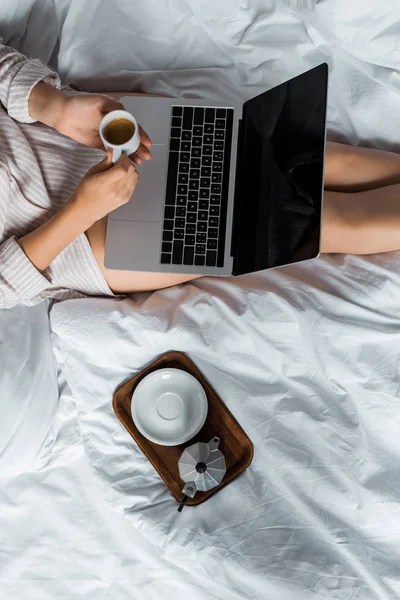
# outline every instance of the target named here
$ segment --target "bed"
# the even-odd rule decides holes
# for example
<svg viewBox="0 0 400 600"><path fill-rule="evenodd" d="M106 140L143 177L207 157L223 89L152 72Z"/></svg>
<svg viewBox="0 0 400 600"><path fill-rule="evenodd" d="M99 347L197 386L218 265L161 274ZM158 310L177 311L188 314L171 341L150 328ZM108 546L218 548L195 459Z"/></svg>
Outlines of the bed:
<svg viewBox="0 0 400 600"><path fill-rule="evenodd" d="M166 598L246 600L292 599L387 600L400 597L400 515L399 440L400 254L364 257L328 256L308 264L232 279L203 279L183 286L127 299L79 299L55 303L49 312L50 339L59 401L47 415L52 420L34 462L20 471L0 477L0 599L15 600ZM400 151L400 66L398 49L400 4L395 2L328 0L286 0L278 3L261 0L149 0L140 4L117 0L3 0L0 9L0 32L5 41L51 63L66 81L87 90L143 91L189 97L235 97L239 102L325 60L331 69L328 118L329 138ZM176 502L112 413L111 398L116 387L156 356L171 349L187 352L215 387L253 441L256 455L248 471L203 505L176 513ZM18 320L21 313L9 311L7 318Z"/></svg>

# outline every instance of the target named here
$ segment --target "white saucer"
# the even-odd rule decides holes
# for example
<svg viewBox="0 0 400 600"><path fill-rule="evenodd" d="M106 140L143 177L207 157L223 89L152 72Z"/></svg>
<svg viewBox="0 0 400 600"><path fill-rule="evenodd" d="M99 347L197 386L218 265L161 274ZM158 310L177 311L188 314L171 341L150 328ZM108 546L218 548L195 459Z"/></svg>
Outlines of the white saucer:
<svg viewBox="0 0 400 600"><path fill-rule="evenodd" d="M194 377L188 373L179 369L165 368L153 372L146 376L137 386L132 396L131 409L132 418L139 431L149 440L160 445L171 446L181 444L191 439L202 427L206 419L208 408L207 398L204 389Z"/></svg>

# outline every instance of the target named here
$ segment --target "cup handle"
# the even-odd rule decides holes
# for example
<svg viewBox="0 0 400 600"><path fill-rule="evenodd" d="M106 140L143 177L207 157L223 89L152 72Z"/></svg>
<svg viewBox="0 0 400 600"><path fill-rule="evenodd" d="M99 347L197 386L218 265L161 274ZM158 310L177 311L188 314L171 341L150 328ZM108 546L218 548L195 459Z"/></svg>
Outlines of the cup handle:
<svg viewBox="0 0 400 600"><path fill-rule="evenodd" d="M112 151L112 163L115 164L121 157L123 153L123 150L120 148L113 148Z"/></svg>

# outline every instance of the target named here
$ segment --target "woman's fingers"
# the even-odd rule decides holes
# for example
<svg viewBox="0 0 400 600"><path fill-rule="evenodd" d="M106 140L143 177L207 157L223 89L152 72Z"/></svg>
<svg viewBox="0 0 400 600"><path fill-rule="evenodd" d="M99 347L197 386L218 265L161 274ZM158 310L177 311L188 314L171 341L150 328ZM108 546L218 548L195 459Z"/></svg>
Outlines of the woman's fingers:
<svg viewBox="0 0 400 600"><path fill-rule="evenodd" d="M136 152L131 155L130 154L130 158L133 162L137 164L141 164L143 160L150 160L152 156L151 153L148 148L141 143L139 147Z"/></svg>
<svg viewBox="0 0 400 600"><path fill-rule="evenodd" d="M139 127L141 142L145 147L149 148L153 145L152 144L151 140L147 134L139 124Z"/></svg>

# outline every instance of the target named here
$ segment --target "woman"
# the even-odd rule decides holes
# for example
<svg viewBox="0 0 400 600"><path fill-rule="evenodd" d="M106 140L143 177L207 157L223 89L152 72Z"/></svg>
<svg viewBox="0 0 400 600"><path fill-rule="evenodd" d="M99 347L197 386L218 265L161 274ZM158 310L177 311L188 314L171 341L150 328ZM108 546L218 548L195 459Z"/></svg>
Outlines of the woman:
<svg viewBox="0 0 400 600"><path fill-rule="evenodd" d="M0 46L0 131L1 135L0 168L0 308L8 308L20 303L32 305L46 298L62 299L87 295L108 295L158 289L191 280L195 276L107 270L104 266L105 214L129 201L139 179L134 164L151 158L151 143L145 132L141 131L141 144L131 161L125 156L114 166L108 154L105 158L98 132L99 123L105 113L122 107L116 100L101 95L75 94L67 90L61 91L59 77L39 60L30 60L8 47ZM325 169L325 189L322 237L322 252L366 254L400 249L399 205L400 195L400 157L395 154L369 149L357 149L337 144L328 144Z"/></svg>

